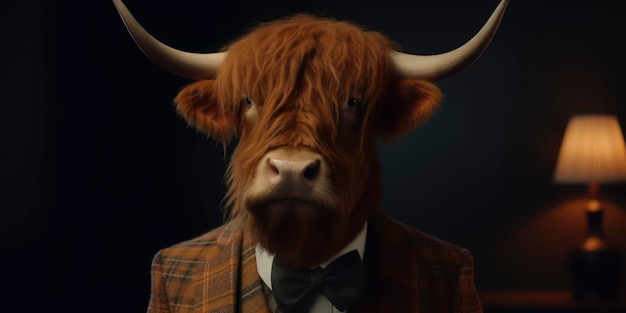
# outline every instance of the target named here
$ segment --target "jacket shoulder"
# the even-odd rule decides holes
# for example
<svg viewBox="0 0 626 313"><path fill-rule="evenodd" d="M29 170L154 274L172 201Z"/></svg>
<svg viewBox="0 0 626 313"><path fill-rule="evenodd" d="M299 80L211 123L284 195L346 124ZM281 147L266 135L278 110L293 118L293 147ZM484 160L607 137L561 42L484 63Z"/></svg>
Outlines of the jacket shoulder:
<svg viewBox="0 0 626 313"><path fill-rule="evenodd" d="M153 263L162 263L163 265L189 263L202 263L223 250L228 248L233 242L242 238L242 231L235 223L230 222L211 230L194 238L169 246L158 251L153 258Z"/></svg>
<svg viewBox="0 0 626 313"><path fill-rule="evenodd" d="M384 230L385 242L390 242L398 247L409 250L416 255L422 262L426 262L436 266L459 268L471 258L469 250L424 232L389 217L385 222Z"/></svg>
<svg viewBox="0 0 626 313"><path fill-rule="evenodd" d="M211 261L212 267L230 263L233 253L239 247L243 232L231 222L207 232L194 238L159 250L153 257L151 269L151 294L148 312L152 313L163 312L193 312L197 300L198 286L205 276L207 264Z"/></svg>
<svg viewBox="0 0 626 313"><path fill-rule="evenodd" d="M473 265L468 250L388 217L384 216L370 220L372 227L368 227L368 246L365 254L367 259L370 250L368 262L370 271L374 273L368 295L370 303L381 304L394 308L392 312L480 312L480 307L473 285Z"/></svg>

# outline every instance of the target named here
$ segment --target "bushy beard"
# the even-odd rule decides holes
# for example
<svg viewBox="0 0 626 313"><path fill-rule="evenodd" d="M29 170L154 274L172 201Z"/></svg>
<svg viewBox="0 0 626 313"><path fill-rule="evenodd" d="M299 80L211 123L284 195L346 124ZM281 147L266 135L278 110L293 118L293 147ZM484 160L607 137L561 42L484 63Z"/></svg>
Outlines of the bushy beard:
<svg viewBox="0 0 626 313"><path fill-rule="evenodd" d="M298 268L306 268L323 262L332 256L341 218L337 210L311 203L292 199L286 199L261 203L249 206L248 210L253 215L249 221L253 234L260 245L271 253L278 259L285 263Z"/></svg>

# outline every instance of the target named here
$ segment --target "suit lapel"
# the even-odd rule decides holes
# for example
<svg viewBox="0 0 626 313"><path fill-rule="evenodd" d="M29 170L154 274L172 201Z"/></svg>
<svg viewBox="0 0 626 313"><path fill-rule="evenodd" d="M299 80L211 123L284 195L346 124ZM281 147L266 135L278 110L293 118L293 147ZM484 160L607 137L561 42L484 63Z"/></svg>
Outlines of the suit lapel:
<svg viewBox="0 0 626 313"><path fill-rule="evenodd" d="M223 232L217 239L219 250L214 254L209 256L206 262L196 289L196 296L197 300L196 313L203 313L216 312L231 313L240 312L244 313L251 312L258 312L265 313L269 312L268 306L264 296L260 279L257 272L254 247L250 239L237 227L230 223L230 227L225 228Z"/></svg>
<svg viewBox="0 0 626 313"><path fill-rule="evenodd" d="M242 251L242 265L240 269L241 277L240 275L241 287L240 293L241 309L241 313L269 313L269 307L263 290L262 281L258 273L256 261L255 246L252 242L249 236L244 236Z"/></svg>
<svg viewBox="0 0 626 313"><path fill-rule="evenodd" d="M367 285L362 302L349 312L367 313L382 312L418 312L418 298L419 284L417 265L417 256L406 251L412 251L407 247L403 246L401 238L402 234L396 229L390 226L387 216L382 215L368 222L368 234L364 260L368 275L367 280Z"/></svg>

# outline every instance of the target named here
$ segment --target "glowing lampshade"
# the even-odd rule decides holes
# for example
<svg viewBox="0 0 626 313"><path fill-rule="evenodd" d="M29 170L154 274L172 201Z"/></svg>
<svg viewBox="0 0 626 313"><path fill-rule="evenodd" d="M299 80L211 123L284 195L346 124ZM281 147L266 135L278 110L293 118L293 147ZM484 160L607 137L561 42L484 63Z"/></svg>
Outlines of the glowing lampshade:
<svg viewBox="0 0 626 313"><path fill-rule="evenodd" d="M572 117L567 126L559 154L554 179L558 183L612 183L626 181L626 146L617 117L609 115L583 115Z"/></svg>

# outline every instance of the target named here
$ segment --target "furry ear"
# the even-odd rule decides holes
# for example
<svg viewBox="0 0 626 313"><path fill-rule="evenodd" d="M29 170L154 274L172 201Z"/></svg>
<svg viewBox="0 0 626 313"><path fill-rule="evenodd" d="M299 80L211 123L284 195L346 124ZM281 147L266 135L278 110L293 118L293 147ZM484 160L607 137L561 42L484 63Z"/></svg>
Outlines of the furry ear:
<svg viewBox="0 0 626 313"><path fill-rule="evenodd" d="M188 124L192 126L216 140L224 144L228 143L236 133L236 118L234 113L219 105L217 98L215 84L215 80L201 80L185 87L179 92L174 101L178 114L185 118Z"/></svg>
<svg viewBox="0 0 626 313"><path fill-rule="evenodd" d="M443 96L439 88L429 81L407 78L392 81L390 85L387 94L386 99L378 109L376 114L375 121L376 128L381 138L386 141L394 141L404 136L414 129L427 121L439 106Z"/></svg>

